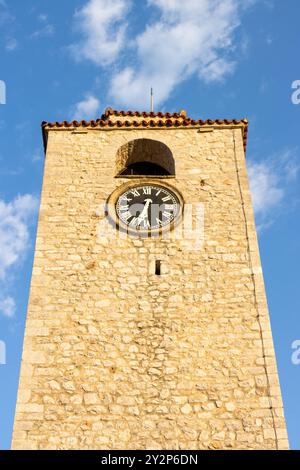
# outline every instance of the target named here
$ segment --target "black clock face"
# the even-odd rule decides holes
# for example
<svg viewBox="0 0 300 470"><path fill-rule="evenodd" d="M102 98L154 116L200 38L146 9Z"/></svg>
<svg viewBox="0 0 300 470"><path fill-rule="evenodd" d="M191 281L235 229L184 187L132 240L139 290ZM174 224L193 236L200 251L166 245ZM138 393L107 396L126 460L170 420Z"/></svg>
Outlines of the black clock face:
<svg viewBox="0 0 300 470"><path fill-rule="evenodd" d="M133 187L127 190L118 197L116 204L116 211L120 220L130 228L137 230L156 230L167 226L173 222L180 213L180 203L178 197L169 189L165 187L153 184L146 184Z"/></svg>

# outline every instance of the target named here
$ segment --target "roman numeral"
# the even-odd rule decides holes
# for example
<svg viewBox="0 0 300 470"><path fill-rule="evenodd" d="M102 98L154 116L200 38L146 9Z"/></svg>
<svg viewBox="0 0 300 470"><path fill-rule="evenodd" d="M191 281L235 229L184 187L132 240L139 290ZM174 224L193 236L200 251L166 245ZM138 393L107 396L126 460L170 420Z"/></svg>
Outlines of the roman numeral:
<svg viewBox="0 0 300 470"><path fill-rule="evenodd" d="M151 187L145 187L147 188L143 188L143 194L147 194L150 195L151 193Z"/></svg>
<svg viewBox="0 0 300 470"><path fill-rule="evenodd" d="M142 220L144 228L150 228L150 224L148 219L143 219L143 222Z"/></svg>
<svg viewBox="0 0 300 470"><path fill-rule="evenodd" d="M132 220L131 220L129 225L133 226L137 226L138 224L138 217L133 217Z"/></svg>
<svg viewBox="0 0 300 470"><path fill-rule="evenodd" d="M167 210L174 211L174 204L165 204L165 209Z"/></svg>
<svg viewBox="0 0 300 470"><path fill-rule="evenodd" d="M126 221L133 215L129 212L131 211L128 211L126 212L123 214L122 213L122 218L126 219Z"/></svg>
<svg viewBox="0 0 300 470"><path fill-rule="evenodd" d="M171 198L168 194L168 196L166 196L163 198L162 199L163 202L165 202L172 199Z"/></svg>
<svg viewBox="0 0 300 470"><path fill-rule="evenodd" d="M163 216L169 219L172 217L172 214L168 212L164 211L162 214Z"/></svg>
<svg viewBox="0 0 300 470"><path fill-rule="evenodd" d="M133 189L132 191L131 189L131 193L136 197L141 195L140 194L138 190L137 189Z"/></svg>
<svg viewBox="0 0 300 470"><path fill-rule="evenodd" d="M120 212L121 211L126 210L126 212L129 208L129 205L127 204L128 205L120 206L119 207Z"/></svg>
<svg viewBox="0 0 300 470"><path fill-rule="evenodd" d="M120 198L120 202L123 201L128 202L132 201L132 199L127 197L127 196L122 195Z"/></svg>

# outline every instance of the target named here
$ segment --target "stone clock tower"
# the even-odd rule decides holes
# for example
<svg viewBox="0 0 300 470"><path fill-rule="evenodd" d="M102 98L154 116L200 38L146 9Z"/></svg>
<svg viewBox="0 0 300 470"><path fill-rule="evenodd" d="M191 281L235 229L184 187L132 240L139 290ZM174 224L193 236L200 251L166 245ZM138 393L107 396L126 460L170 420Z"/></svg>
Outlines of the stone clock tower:
<svg viewBox="0 0 300 470"><path fill-rule="evenodd" d="M98 121L42 123L46 154L45 171L26 328L12 448L20 449L287 449L288 444L260 260L245 164L247 120L192 120L184 113L156 113L118 112L109 108Z"/></svg>

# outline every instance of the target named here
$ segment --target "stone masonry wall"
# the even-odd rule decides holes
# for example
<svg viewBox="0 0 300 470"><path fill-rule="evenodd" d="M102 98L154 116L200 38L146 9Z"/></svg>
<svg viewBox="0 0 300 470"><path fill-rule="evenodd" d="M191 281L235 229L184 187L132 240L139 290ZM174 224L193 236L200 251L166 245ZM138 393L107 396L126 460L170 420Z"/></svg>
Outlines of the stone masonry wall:
<svg viewBox="0 0 300 470"><path fill-rule="evenodd" d="M17 449L261 449L287 448L288 444L251 203L247 179L241 129L228 127L207 132L198 129L94 130L75 132L68 130L50 130L49 135L44 180L29 303L12 448ZM113 227L107 235L99 233L98 227L105 217L101 206L116 187L136 180L114 177L116 155L120 146L135 138L157 139L170 147L175 159L177 177L164 179L180 191L186 203L203 203L205 212L204 244L202 250L189 250L185 240L116 238ZM156 277L152 268L156 258L163 261L163 274Z"/></svg>

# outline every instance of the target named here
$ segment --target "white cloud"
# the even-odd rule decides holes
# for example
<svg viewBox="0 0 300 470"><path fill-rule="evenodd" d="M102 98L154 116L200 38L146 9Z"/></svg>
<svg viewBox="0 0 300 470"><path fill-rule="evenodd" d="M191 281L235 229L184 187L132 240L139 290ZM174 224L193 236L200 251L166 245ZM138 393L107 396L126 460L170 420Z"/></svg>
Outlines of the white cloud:
<svg viewBox="0 0 300 470"><path fill-rule="evenodd" d="M166 100L176 85L195 74L206 82L220 81L234 69L234 61L231 56L234 49L234 32L240 24L242 11L254 2L250 1L242 3L237 0L176 0L148 0L148 5L159 9L160 15L158 21L147 26L143 32L137 36L134 42L136 50L136 64L115 73L111 82L111 97L119 105L140 108L145 108L149 101L149 92L151 85L155 92L155 101L157 105Z"/></svg>
<svg viewBox="0 0 300 470"><path fill-rule="evenodd" d="M46 22L48 19L48 15L43 13L42 13L38 15L38 20L42 22Z"/></svg>
<svg viewBox="0 0 300 470"><path fill-rule="evenodd" d="M291 200L289 197L294 188L293 184L298 185L297 179L300 168L297 157L298 149L288 149L277 155L271 157L262 162L247 162L249 179L253 205L256 217L258 228L268 228L278 216L284 208L291 205L287 202Z"/></svg>
<svg viewBox="0 0 300 470"><path fill-rule="evenodd" d="M74 105L72 112L72 119L81 120L86 119L90 120L96 117L99 111L100 106L100 102L98 98L90 94L87 94L85 98Z"/></svg>
<svg viewBox="0 0 300 470"><path fill-rule="evenodd" d="M276 206L284 198L284 190L281 186L281 181L274 167L268 163L265 162L261 163L248 163L248 171L253 204L256 215L265 214Z"/></svg>
<svg viewBox="0 0 300 470"><path fill-rule="evenodd" d="M54 33L55 32L54 27L52 24L47 24L41 28L38 29L31 34L30 37L34 39L42 37L52 36Z"/></svg>
<svg viewBox="0 0 300 470"><path fill-rule="evenodd" d="M207 82L217 81L221 81L225 76L233 72L235 65L233 61L221 59L217 59L211 63L204 67L201 73L201 78L202 78Z"/></svg>
<svg viewBox="0 0 300 470"><path fill-rule="evenodd" d="M0 199L0 286L2 292L0 296L0 314L9 317L13 317L16 309L16 302L10 295L6 295L9 285L9 277L10 271L22 261L29 246L29 227L33 215L36 211L38 206L38 200L30 194L19 196L7 203Z"/></svg>
<svg viewBox="0 0 300 470"><path fill-rule="evenodd" d="M270 45L268 46L272 45L273 41L273 40L272 36L268 35L266 38L266 41L267 45Z"/></svg>
<svg viewBox="0 0 300 470"><path fill-rule="evenodd" d="M43 156L42 152L40 148L36 148L30 156L32 163L36 163L41 161L43 157Z"/></svg>
<svg viewBox="0 0 300 470"><path fill-rule="evenodd" d="M298 176L300 168L299 160L298 155L298 150L296 149L288 149L283 152L280 158L281 165L279 167L279 171L283 172L287 181L288 182L292 182L296 180Z"/></svg>
<svg viewBox="0 0 300 470"><path fill-rule="evenodd" d="M6 47L6 50L10 52L15 50L18 46L18 41L14 38L9 38L6 42L5 49Z"/></svg>
<svg viewBox="0 0 300 470"><path fill-rule="evenodd" d="M16 304L14 299L10 296L8 296L0 300L0 313L7 317L11 317L14 316L16 308Z"/></svg>
<svg viewBox="0 0 300 470"><path fill-rule="evenodd" d="M14 265L21 261L29 245L29 226L32 216L36 212L38 205L38 201L34 196L28 194L16 197L13 201L7 203L0 199L0 280L3 281L6 279L8 272Z"/></svg>
<svg viewBox="0 0 300 470"><path fill-rule="evenodd" d="M75 13L75 21L77 28L83 35L83 40L79 43L71 45L71 51L73 56L76 60L87 59L98 65L103 66L113 63L118 56L124 44L125 33L127 25L124 19L131 2L128 0L116 0L112 1L102 0L89 0L84 7Z"/></svg>
<svg viewBox="0 0 300 470"><path fill-rule="evenodd" d="M234 54L238 47L242 52L245 47L245 40L235 44L235 32L241 22L243 12L258 0L197 0L148 0L147 4L150 9L149 18L158 18L154 21L149 20L143 31L134 38L126 38L127 26L127 16L133 0L115 0L111 3L104 0L88 0L81 9L76 11L74 16L76 29L82 35L81 40L69 47L75 60L88 60L101 67L111 66L127 54L131 61L122 69L115 65L111 76L109 96L116 106L125 106L141 109L149 105L149 91L152 86L155 92L155 102L157 106L167 99L176 86L193 75L206 82L222 81L227 75L233 72L236 64Z"/></svg>
<svg viewBox="0 0 300 470"><path fill-rule="evenodd" d="M8 8L7 4L5 0L0 0L0 24L1 26L6 25L13 22L15 19L11 14Z"/></svg>

